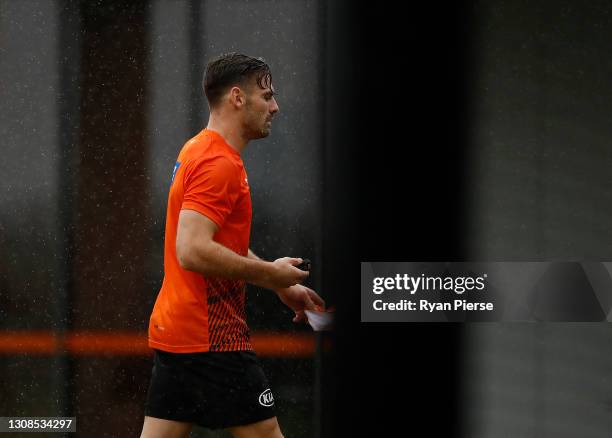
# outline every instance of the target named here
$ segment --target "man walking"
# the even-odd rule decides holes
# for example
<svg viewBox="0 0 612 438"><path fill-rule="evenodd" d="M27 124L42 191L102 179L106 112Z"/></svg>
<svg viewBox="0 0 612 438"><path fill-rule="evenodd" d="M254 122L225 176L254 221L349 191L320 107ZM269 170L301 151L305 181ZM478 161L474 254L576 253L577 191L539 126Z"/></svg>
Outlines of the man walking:
<svg viewBox="0 0 612 438"><path fill-rule="evenodd" d="M249 248L251 221L251 199L247 177L240 154L249 141L269 136L273 117L279 109L275 99L270 69L263 60L233 53L212 60L207 67L203 86L211 110L208 126L185 144L179 154L172 177L166 217L164 263L165 276L150 319L149 344L154 350L154 368L145 408L145 419L141 438L187 437L194 424L213 429L228 429L235 438L283 438L275 415L272 392L250 343L245 311L245 282L273 290L282 302L295 311L295 322L305 321L304 310L312 310L325 304L315 291L300 284L309 274L297 268L303 259L287 257L270 262L259 259Z"/></svg>

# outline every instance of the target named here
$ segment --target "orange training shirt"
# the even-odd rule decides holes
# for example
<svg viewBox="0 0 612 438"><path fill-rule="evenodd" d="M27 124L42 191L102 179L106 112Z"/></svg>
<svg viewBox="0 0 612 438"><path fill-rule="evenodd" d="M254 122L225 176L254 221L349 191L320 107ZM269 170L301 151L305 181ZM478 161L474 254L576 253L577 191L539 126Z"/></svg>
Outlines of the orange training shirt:
<svg viewBox="0 0 612 438"><path fill-rule="evenodd" d="M164 279L150 318L148 333L150 347L164 351L182 353L212 351L252 350L245 312L245 282L220 278L213 278L180 268L176 255L176 238L179 213L183 209L193 210L204 215L216 223L219 228L214 237L215 241L243 256L248 254L252 212L250 192L246 173L239 153L234 149L216 132L205 129L185 144L179 154L174 170L169 194L166 220L164 254Z"/></svg>

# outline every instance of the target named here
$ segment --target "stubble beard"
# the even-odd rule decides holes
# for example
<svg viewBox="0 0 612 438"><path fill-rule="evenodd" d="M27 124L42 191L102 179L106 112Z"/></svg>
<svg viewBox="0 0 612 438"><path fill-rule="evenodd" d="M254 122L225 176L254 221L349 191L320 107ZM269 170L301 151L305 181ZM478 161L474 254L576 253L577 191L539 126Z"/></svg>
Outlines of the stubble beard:
<svg viewBox="0 0 612 438"><path fill-rule="evenodd" d="M264 121L262 126L258 126L259 122L255 120L248 120L245 124L244 129L247 134L247 138L250 140L255 140L263 138L269 136L272 127L267 124L268 120Z"/></svg>

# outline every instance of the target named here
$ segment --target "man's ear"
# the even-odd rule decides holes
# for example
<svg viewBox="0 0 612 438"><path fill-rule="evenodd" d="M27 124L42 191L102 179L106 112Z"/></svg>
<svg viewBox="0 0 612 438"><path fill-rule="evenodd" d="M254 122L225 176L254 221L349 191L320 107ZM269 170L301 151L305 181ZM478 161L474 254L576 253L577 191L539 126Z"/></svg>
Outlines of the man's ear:
<svg viewBox="0 0 612 438"><path fill-rule="evenodd" d="M246 96L244 92L238 87L235 86L231 88L229 95L230 101L234 106L239 107L244 106L246 102Z"/></svg>

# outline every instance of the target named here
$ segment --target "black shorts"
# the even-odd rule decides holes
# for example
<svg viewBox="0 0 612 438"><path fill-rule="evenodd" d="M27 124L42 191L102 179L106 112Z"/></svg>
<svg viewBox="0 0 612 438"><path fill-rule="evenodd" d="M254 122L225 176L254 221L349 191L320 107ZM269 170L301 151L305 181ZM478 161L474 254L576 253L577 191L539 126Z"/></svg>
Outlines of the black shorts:
<svg viewBox="0 0 612 438"><path fill-rule="evenodd" d="M152 375L145 406L145 416L192 423L211 429L225 428L249 424L271 418L275 416L274 401L270 387L255 353L251 351L188 353L170 353L154 349L154 362Z"/></svg>

